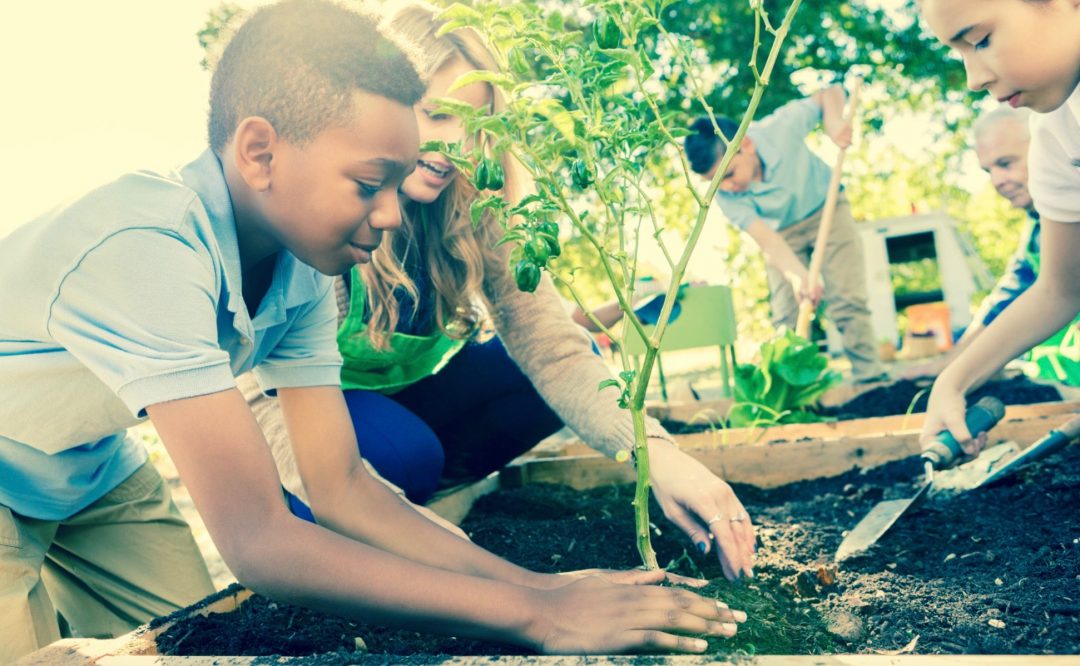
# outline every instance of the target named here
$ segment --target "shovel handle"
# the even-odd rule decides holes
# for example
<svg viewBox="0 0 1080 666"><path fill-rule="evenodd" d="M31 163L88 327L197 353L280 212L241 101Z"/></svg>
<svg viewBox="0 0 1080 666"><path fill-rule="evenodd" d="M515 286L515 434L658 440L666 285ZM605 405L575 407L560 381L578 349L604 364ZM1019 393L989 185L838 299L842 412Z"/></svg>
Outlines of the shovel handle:
<svg viewBox="0 0 1080 666"><path fill-rule="evenodd" d="M1055 429L1056 431L1062 433L1068 443L1080 437L1080 415L1074 417L1060 427Z"/></svg>
<svg viewBox="0 0 1080 666"><path fill-rule="evenodd" d="M808 270L808 284L804 286L807 291L812 291L819 281L831 227L838 199L846 150L841 147L833 167L825 201L823 207L815 244ZM808 300L803 299L800 303L795 332L798 336L809 339L810 325L816 307ZM862 76L856 76L845 119L849 123L855 122L862 82Z"/></svg>

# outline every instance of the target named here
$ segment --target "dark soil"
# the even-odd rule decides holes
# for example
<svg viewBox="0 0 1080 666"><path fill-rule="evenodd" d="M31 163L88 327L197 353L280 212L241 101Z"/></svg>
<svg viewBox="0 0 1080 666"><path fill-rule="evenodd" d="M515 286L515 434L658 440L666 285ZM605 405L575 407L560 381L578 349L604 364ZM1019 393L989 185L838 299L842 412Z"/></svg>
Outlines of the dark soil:
<svg viewBox="0 0 1080 666"><path fill-rule="evenodd" d="M925 412L929 395L930 380L897 380L891 384L867 390L851 400L838 406L819 409L819 414L826 420L846 420ZM984 396L995 396L1007 405L1033 404L1060 400L1061 396L1057 388L1034 382L1022 376L1005 380L988 383L968 396L968 404L972 404ZM696 423L687 424L679 421L661 420L662 425L672 434L688 434L707 431L716 428L718 424Z"/></svg>
<svg viewBox="0 0 1080 666"><path fill-rule="evenodd" d="M852 400L837 407L821 410L824 415L840 419L867 418L908 413L921 413L926 411L929 394L929 383L906 380L900 380L889 385L868 390ZM984 396L993 396L1008 405L1030 404L1061 400L1061 395L1055 387L1036 383L1025 377L1020 376L1006 380L988 383L968 396L968 403L972 404Z"/></svg>
<svg viewBox="0 0 1080 666"><path fill-rule="evenodd" d="M834 569L829 563L846 529L852 527L877 501L910 496L920 467L915 459L770 490L741 486L735 488L757 525L759 547L755 578L737 585L724 580L715 559L687 551L688 541L653 508L657 529L653 543L661 562L686 575L701 575L713 581L700 593L720 598L751 615L734 640L711 642L716 654L786 654L899 650L918 637L914 653L1077 654L1080 644L1080 445L1072 447L988 488L925 504L905 517L872 549ZM434 663L438 654L523 654L519 649L473 641L383 629L280 604L255 596L235 614L178 622L157 641L164 655L321 655L311 663ZM578 492L559 486L532 485L491 495L479 501L463 527L477 543L522 565L551 572L594 567L629 568L638 563L631 527L630 486L610 487ZM356 636L362 637L371 653L354 654Z"/></svg>

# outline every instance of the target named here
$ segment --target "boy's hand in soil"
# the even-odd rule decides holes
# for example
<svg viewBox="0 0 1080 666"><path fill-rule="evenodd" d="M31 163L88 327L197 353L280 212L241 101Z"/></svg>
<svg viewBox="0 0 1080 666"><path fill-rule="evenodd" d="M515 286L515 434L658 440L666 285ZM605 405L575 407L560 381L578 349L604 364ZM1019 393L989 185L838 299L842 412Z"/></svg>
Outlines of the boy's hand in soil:
<svg viewBox="0 0 1080 666"><path fill-rule="evenodd" d="M538 651L549 654L612 654L641 651L702 653L707 649L707 641L678 634L692 634L731 637L736 633L738 624L746 620L745 612L729 610L722 602L705 598L685 590L652 586L617 585L594 575L553 590L537 591L538 616L525 632L534 639Z"/></svg>
<svg viewBox="0 0 1080 666"><path fill-rule="evenodd" d="M700 552L706 554L710 552L715 537L718 557L725 575L731 581L743 575L752 577L755 545L755 534L753 525L743 506L729 485L714 475L702 464L665 440L649 439L649 452L653 491L666 517L686 533Z"/></svg>

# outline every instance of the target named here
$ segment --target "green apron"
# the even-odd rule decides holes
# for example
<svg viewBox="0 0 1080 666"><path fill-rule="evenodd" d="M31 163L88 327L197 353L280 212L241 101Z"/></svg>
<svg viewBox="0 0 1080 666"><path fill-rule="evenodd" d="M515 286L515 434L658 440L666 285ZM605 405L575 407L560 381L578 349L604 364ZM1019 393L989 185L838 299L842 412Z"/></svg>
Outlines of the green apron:
<svg viewBox="0 0 1080 666"><path fill-rule="evenodd" d="M366 291L358 269L354 268L351 275L350 305L348 314L339 327L337 342L344 361L341 373L342 389L360 389L392 394L438 372L465 344L465 340L448 338L437 326L433 333L425 336L396 333L390 334L387 349L375 350L366 334L367 325L364 321Z"/></svg>

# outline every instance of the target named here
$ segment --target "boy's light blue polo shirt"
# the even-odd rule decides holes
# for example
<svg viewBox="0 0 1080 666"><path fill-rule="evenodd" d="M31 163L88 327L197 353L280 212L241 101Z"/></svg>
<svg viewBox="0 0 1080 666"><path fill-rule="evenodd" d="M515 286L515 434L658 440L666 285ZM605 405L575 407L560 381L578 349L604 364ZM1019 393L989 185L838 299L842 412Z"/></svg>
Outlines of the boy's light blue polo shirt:
<svg viewBox="0 0 1080 666"><path fill-rule="evenodd" d="M819 103L811 97L787 103L762 120L753 122L747 132L752 139L763 164L763 180L750 183L746 191L734 193L717 191L717 202L731 223L745 231L758 218L775 231L789 227L807 218L824 204L831 176L831 168L806 146L805 138L821 121L822 109Z"/></svg>
<svg viewBox="0 0 1080 666"><path fill-rule="evenodd" d="M116 487L146 460L146 450L123 432L143 419L148 405L235 388L234 376L253 368L264 389L292 386L338 385L341 361L336 344L336 305L330 280L283 251L279 253L272 282L253 320L243 300L239 253L230 197L218 158L209 150L176 173L131 173L29 223L0 241L0 505L29 517L56 521L73 515Z"/></svg>

